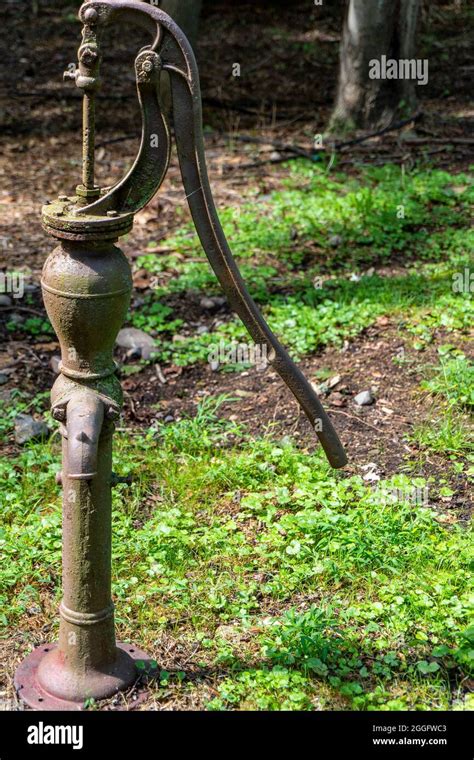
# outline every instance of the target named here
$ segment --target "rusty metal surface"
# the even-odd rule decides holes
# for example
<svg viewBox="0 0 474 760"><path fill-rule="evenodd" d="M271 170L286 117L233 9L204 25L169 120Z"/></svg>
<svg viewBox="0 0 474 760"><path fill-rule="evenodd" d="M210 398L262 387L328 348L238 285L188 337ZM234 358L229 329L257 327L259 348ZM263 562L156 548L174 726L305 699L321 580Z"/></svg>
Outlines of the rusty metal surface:
<svg viewBox="0 0 474 760"><path fill-rule="evenodd" d="M113 607L111 596L111 502L113 421L119 416L122 399L122 393L113 356L115 341L129 306L132 284L130 267L124 254L110 240L105 242L61 242L48 258L43 268L42 287L46 309L61 346L60 374L52 390L53 416L60 422L63 441L63 461L61 479L63 491L63 598L60 608L59 647L43 658L37 672L37 682L50 694L67 701L83 701L87 696L99 699L108 696L111 689L125 688L134 678L134 665L117 650L115 641Z"/></svg>
<svg viewBox="0 0 474 760"><path fill-rule="evenodd" d="M103 29L110 23L134 24L147 28L155 39L149 50L159 53L161 68L171 76L173 122L183 182L193 219L204 250L233 310L238 314L255 342L265 348L271 364L292 392L309 419L332 466L341 467L347 463L347 457L333 426L313 388L272 332L249 294L225 237L214 203L207 173L202 132L201 96L198 71L192 47L182 32L169 16L158 8L136 0L92 0L81 7L80 18L86 23L87 35L100 39ZM133 188L137 178L132 170L128 177L129 186ZM156 178L158 188L162 180L161 175ZM168 145L164 144L159 150L168 150Z"/></svg>
<svg viewBox="0 0 474 760"><path fill-rule="evenodd" d="M120 416L122 393L113 358L115 340L129 307L132 285L129 262L114 242L133 225L133 215L148 202L160 186L167 171L170 157L170 131L159 100L159 78L163 70L171 77L174 129L184 187L199 238L232 308L242 319L254 341L266 348L269 362L284 380L311 421L332 466L341 468L347 461L342 445L312 386L273 335L246 288L225 237L214 204L207 173L202 132L201 100L198 73L191 45L170 17L154 6L135 0L94 0L83 5L79 13L84 26L77 71L67 73L84 92L83 177L74 197L62 196L42 208L43 227L60 242L45 263L41 280L44 304L61 346L60 374L52 390L52 411L62 434L62 472L58 480L63 489L63 596L60 609L59 644L37 649L20 666L14 679L20 696L30 706L43 709L77 709L86 699L104 699L136 681L135 659L147 659L145 654L116 644L111 589L111 487L117 480L112 473L112 442L115 420ZM137 87L143 118L142 143L136 160L129 173L113 187L100 190L94 180L94 99L99 86L102 35L107 24L115 22L143 26L152 35L152 45L139 51L136 62Z"/></svg>
<svg viewBox="0 0 474 760"><path fill-rule="evenodd" d="M46 655L57 650L57 643L41 645L31 652L21 663L15 674L14 684L18 695L24 704L33 710L56 711L82 711L87 709L87 702L62 699L49 693L38 681L38 670ZM126 688L123 696L118 699L116 704L111 704L109 708L118 711L126 711L135 709L146 701L149 696L147 685L143 681L143 673L148 678L153 678L157 676L156 664L144 651L129 643L117 642L117 648L134 664L133 678L126 687L121 686L120 691ZM109 684L109 689L103 687L103 691L109 691L108 698L113 697L119 691Z"/></svg>
<svg viewBox="0 0 474 760"><path fill-rule="evenodd" d="M142 134L140 148L136 159L128 174L109 191L105 192L97 201L77 210L78 216L104 215L111 210L122 213L135 213L146 205L160 187L168 169L171 149L171 139L168 124L163 112L159 97L159 80L162 67L161 59L154 51L146 49L140 52L135 61L135 67L138 97L142 116Z"/></svg>

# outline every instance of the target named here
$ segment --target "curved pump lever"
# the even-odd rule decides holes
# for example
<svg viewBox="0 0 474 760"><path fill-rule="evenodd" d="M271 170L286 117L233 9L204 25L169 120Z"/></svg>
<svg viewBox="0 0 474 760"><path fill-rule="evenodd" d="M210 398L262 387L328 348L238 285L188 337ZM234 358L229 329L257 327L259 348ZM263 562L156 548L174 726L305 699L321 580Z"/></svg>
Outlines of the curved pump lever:
<svg viewBox="0 0 474 760"><path fill-rule="evenodd" d="M333 426L312 386L273 334L247 290L224 234L215 206L207 173L202 132L201 96L197 66L191 46L184 34L169 16L158 8L136 0L94 0L82 6L80 14L84 23L92 8L96 13L98 25L119 21L136 24L149 30L154 37L154 43L147 51L155 53L159 46L161 67L170 74L174 130L183 182L192 217L204 250L232 308L243 322L256 344L265 346L270 363L287 385L308 417L332 466L336 468L343 467L347 462L346 454ZM145 204L139 202L135 208L130 201L146 167L140 155L128 177L112 189L109 194L84 209L85 213L93 213L104 204L119 202L121 209L133 212ZM164 151L159 169L154 176L155 191L161 183L169 160L169 146L164 139ZM146 139L142 138L141 153L145 148ZM150 102L142 103L146 112ZM126 194L123 189L124 183L128 185ZM155 87L155 102L159 105ZM145 121L144 134L147 128Z"/></svg>

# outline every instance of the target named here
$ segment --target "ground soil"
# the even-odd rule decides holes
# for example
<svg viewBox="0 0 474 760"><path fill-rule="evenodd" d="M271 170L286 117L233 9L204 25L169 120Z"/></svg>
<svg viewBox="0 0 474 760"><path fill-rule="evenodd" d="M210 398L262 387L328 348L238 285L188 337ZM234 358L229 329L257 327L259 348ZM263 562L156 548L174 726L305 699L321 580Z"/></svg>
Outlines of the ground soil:
<svg viewBox="0 0 474 760"><path fill-rule="evenodd" d="M197 54L201 71L208 158L212 184L218 204L237 204L252 190L267 193L278 186L288 170L266 164L249 169L239 167L268 159L272 145L250 145L231 138L256 133L266 139L311 147L311 136L325 130L336 84L338 47L341 24L340 11L314 8L308 16L307 3L281 4L276 22L272 4L211 2L205 8ZM8 243L0 264L26 271L32 295L31 313L14 308L23 317L44 313L39 290L40 269L52 243L39 224L40 205L59 192L70 192L78 178L80 154L80 99L72 86L61 82L62 71L74 60L79 26L72 21L73 8L59 16L49 3L41 3L37 17L31 18L15 3L10 3L7 21L19 69L14 81L5 69L2 84L4 151L0 166L3 179L1 194L2 228ZM353 467L374 460L386 476L403 468L403 462L415 452L404 436L415 422L432 413L430 401L419 392L420 372L416 355L401 367L392 361L405 343L394 322L384 317L341 350L330 347L301 363L304 370L317 383L316 372L321 366L342 377L325 402L347 448ZM391 161L409 165L423 157L452 170L464 170L472 159L472 147L469 143L472 113L468 108L472 57L462 20L448 5L424 10L423 25L435 33L443 31L443 50L456 50L456 56L436 58L420 107L423 115L416 128L416 145L405 138L415 136L410 128L377 137L342 151L339 161L349 173L361 162L380 163ZM194 410L196 400L207 394L227 393L235 399L222 407L222 412L245 422L251 432L259 433L273 425L309 444L312 434L293 399L274 372L250 370L242 373L212 372L208 366L163 367L167 383L162 384L153 366L124 379L126 420L130 425L147 425L155 419L176 418ZM111 182L123 172L136 149L136 138L122 139L140 132L130 64L139 43L115 32L105 53L103 104L98 121L98 181ZM5 330L12 310L0 310L1 336L0 367L14 368L10 382L0 390L5 396L14 386L32 392L49 389L55 377L49 362L59 349L55 341L45 336L30 336ZM158 242L188 218L175 157L168 177L158 196L137 218L135 229L122 246L132 262L152 239ZM199 296L192 292L184 305L181 297L172 303L176 312L185 311L188 322L208 325L213 318L199 306ZM372 385L378 403L358 410L351 397ZM233 62L241 62L241 78L231 76ZM460 493L458 507L465 511L467 495ZM423 356L423 365L435 358L428 353ZM135 283L144 289L140 273Z"/></svg>
<svg viewBox="0 0 474 760"><path fill-rule="evenodd" d="M272 4L208 2L205 6L198 52L202 80L207 153L212 185L218 205L237 204L256 189L263 195L278 187L288 171L277 164L245 168L246 164L264 162L275 149L270 142L297 143L311 149L314 135L324 132L334 98L342 12L315 6L309 12L307 2L281 3L276 14ZM53 3L40 2L38 16L29 17L23 4L7 0L6 37L12 41L0 85L3 149L0 161L1 236L8 241L0 252L0 268L25 270L32 293L31 314L44 315L39 288L41 267L53 244L40 227L40 207L46 199L72 191L80 176L80 100L72 85L62 82L62 72L76 56L79 28L64 12L60 17ZM300 364L314 383L321 368L341 378L324 400L351 459L348 472L368 473L372 462L381 477L405 471L438 478L447 467L443 456L420 454L407 437L414 424L436 415L432 400L420 391L424 365L436 360L436 346L449 340L440 332L420 360L392 319L384 317L342 348L328 347ZM408 127L341 150L339 165L351 174L362 161L380 165L388 161L410 166L421 158L453 171L465 170L472 161L472 49L462 18L449 6L424 7L424 28L430 27L430 41L423 43L430 58L430 84L423 90L416 133ZM255 435L268 431L294 435L303 447L311 447L314 435L286 388L272 371L214 372L205 364L186 368L161 366L167 383L163 383L152 364L135 375L124 376L126 426L145 427L157 419L178 418L195 410L196 401L207 395L228 394L232 399L222 405L220 413L242 422ZM103 103L98 122L98 181L109 184L125 172L137 148L139 120L130 65L142 42L114 32L105 64ZM5 324L13 311L0 309L0 368L14 369L0 393L5 398L15 387L32 394L51 388L55 375L49 362L59 351L54 338L7 331ZM188 218L175 156L159 196L138 216L135 227L122 246L132 263L152 239L158 244ZM448 502L436 498L433 507L464 521L472 508L472 498L462 477L452 476L456 495ZM190 293L186 307L187 319L207 325L212 318L201 309L197 295ZM377 402L369 407L356 408L354 394L372 386ZM250 145L231 138L247 133L268 139L268 145ZM182 662L175 641L170 639L170 662ZM14 455L18 449L13 442L3 447L3 455ZM232 63L241 62L241 78L232 77ZM393 361L403 347L406 352L404 365ZM127 363L123 351L116 358ZM16 306L17 314L29 315Z"/></svg>

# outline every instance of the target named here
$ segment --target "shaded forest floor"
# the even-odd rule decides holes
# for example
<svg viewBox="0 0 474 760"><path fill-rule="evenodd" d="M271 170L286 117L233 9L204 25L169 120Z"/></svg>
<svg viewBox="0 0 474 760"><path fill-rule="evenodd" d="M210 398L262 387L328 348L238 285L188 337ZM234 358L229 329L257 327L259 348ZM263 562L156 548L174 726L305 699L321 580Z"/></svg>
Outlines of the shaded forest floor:
<svg viewBox="0 0 474 760"><path fill-rule="evenodd" d="M246 346L245 333L223 300L190 225L175 156L166 182L121 245L133 265L135 290L128 324L154 336L158 354L147 362L118 349L126 408L117 439L117 470L135 478L132 488L115 490L114 588L120 638L144 645L160 663L161 673L145 709L466 709L472 632L468 627L468 528L472 505L473 454L470 416L474 401L472 319L473 236L468 224L472 198L472 45L467 36L468 15L449 6L433 7L424 21L421 56L430 59L430 84L422 91L422 118L405 128L320 157L315 163L302 159L282 164L282 143L311 147L327 122L335 89L341 20L336 13L298 3L275 9L215 2L206 10L198 49L205 107L206 144L211 181L229 240L256 301L320 393L351 460L344 473L331 473L312 443L312 431L276 374L236 360L211 367L208 356L216 346ZM45 418L58 344L46 320L39 288L40 269L52 246L38 222L44 199L74 189L80 169L80 100L60 76L75 56L79 30L72 5L59 13L46 9L28 26L16 4L11 3L8 24L17 43L17 78L2 83L3 132L1 265L27 276L25 297L1 308L0 386L2 461L0 548L5 554L0 579L6 672L2 700L16 709L11 683L14 667L32 646L53 639L59 593L60 495L54 481L59 452L57 436L23 447L14 442L13 427L18 412ZM104 108L98 112L98 181L106 185L124 174L135 154L139 126L131 64L139 46L117 36L109 44L121 66L105 59ZM369 389L375 401L359 408L354 396ZM233 63L241 63L241 77L232 76Z"/></svg>

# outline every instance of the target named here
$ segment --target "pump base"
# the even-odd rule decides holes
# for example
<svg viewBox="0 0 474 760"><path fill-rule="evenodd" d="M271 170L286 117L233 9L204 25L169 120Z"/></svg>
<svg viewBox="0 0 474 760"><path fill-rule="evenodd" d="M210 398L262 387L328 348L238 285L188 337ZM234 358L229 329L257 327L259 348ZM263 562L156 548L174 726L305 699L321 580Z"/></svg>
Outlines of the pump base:
<svg viewBox="0 0 474 760"><path fill-rule="evenodd" d="M80 711L89 708L83 701L79 702L59 698L48 692L38 683L37 674L40 664L47 654L57 648L57 644L45 644L32 651L21 663L15 673L14 682L18 697L29 707L35 710L54 711ZM135 663L144 663L136 668L136 679L130 683L125 683L107 698L108 703L118 695L118 704L110 704L109 710L132 710L138 705L144 702L148 695L146 687L140 681L142 676L145 675L150 678L154 677L158 672L156 663L144 652L137 648L133 644L117 643L117 647ZM96 702L99 706L102 702Z"/></svg>

